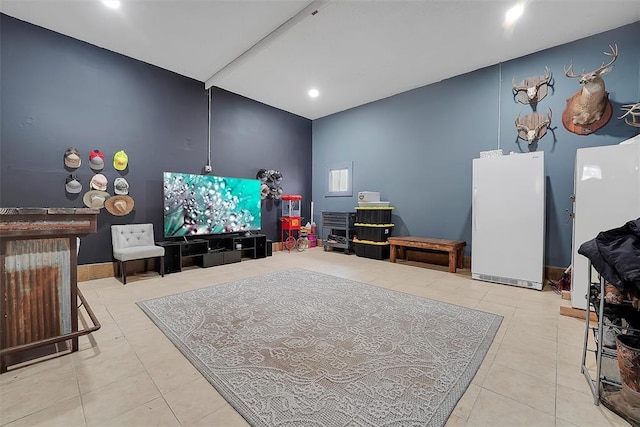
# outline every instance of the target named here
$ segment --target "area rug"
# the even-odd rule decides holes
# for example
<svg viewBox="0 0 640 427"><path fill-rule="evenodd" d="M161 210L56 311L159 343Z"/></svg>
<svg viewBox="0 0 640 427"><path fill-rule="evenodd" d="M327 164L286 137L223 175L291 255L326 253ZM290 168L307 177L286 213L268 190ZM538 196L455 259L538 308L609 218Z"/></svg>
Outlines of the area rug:
<svg viewBox="0 0 640 427"><path fill-rule="evenodd" d="M500 325L502 317L324 274L300 269L292 269L141 302L137 304L235 409L253 426L443 426L479 367Z"/></svg>

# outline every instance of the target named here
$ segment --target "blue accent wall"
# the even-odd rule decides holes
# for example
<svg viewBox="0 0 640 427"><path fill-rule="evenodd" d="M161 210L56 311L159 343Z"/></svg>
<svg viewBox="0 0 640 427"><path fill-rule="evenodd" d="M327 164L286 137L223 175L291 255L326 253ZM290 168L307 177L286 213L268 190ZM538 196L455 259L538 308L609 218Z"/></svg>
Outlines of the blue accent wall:
<svg viewBox="0 0 640 427"><path fill-rule="evenodd" d="M116 177L123 175L130 183L130 195L135 199L135 209L130 215L115 217L102 209L98 219L98 232L82 238L79 264L112 261L110 226L115 224L152 222L157 240L162 240L162 171L201 173L207 161L208 96L203 83L60 34L0 14L0 207L84 207L81 196L88 190L92 172L88 165L89 151L101 149L105 156L104 173L109 180L109 193ZM283 190L311 199L311 121L223 90L215 88L212 92L211 156L214 175L255 178L259 168L276 169L283 173ZM83 192L78 195L65 193L65 178L71 172L63 164L64 150L70 146L78 148L82 155L82 165L76 172L83 182ZM265 199L263 203L263 231L270 239L279 240L279 203ZM122 148L129 154L129 168L122 174L113 168L113 154ZM309 217L309 206L304 206L303 215Z"/></svg>
<svg viewBox="0 0 640 427"><path fill-rule="evenodd" d="M546 265L566 267L570 262L572 233L566 210L571 212L575 153L577 148L615 144L639 132L614 117L621 115L620 105L640 101L640 22L423 87L311 122L306 119L217 88L212 91L211 157L215 175L253 178L260 167L282 171L284 193L303 195L302 215L309 220L309 201L315 201L314 218L319 224L321 210L354 210L357 191L377 191L394 206L395 235L406 234L466 240L468 255L471 247L471 163L482 151L500 148L506 151L529 151L525 143L516 141L514 117L531 113L531 107L514 101L510 81L544 73L544 66L550 66L555 80L548 96L537 105L540 112L553 109L552 130L539 142L536 149L546 151L547 191ZM78 171L86 192L92 173L88 166L88 152L98 147L107 157L105 172L111 183L120 174L110 166L114 153L123 148L130 156L130 168L124 173L136 204L133 214L117 218L102 210L98 220L99 231L82 239L80 264L111 261L110 224L153 222L157 239L162 239L162 171L201 173L207 158L207 95L203 83L0 14L0 206L82 207L82 193L74 198L64 191L65 170L62 157L66 147L75 146L82 152L83 165ZM575 80L564 77L563 67L573 60L575 71L597 68L607 58L601 53L617 42L620 54L613 71L604 78L615 112L609 124L591 136L579 136L566 131L560 122L566 99L580 88ZM327 165L353 160L353 197L325 198ZM280 202L263 201L263 230L272 240L279 240Z"/></svg>
<svg viewBox="0 0 640 427"><path fill-rule="evenodd" d="M623 113L619 106L640 101L640 22L613 30L406 92L313 121L313 186L314 218L321 218L321 211L354 211L358 191L379 191L382 199L394 206L394 234L466 240L466 254L471 253L471 211L472 161L482 151L501 149L506 153L545 150L547 184L545 265L565 267L571 263L572 227L567 210L572 212L572 202L575 155L578 148L616 144L637 134L639 130L615 118ZM589 136L576 135L563 128L561 118L567 99L580 89L578 81L565 77L563 67L573 61L575 71L595 69L609 59L602 53L615 43L619 46L619 56L612 71L604 79L614 107L614 116L606 126ZM553 79L548 95L536 107L544 115L549 107L553 111L552 130L532 148L517 137L514 121L519 113L523 116L532 112L531 106L517 102L512 93L512 79L519 82L528 77L544 74L546 65L551 68ZM328 165L353 160L353 197L325 197Z"/></svg>

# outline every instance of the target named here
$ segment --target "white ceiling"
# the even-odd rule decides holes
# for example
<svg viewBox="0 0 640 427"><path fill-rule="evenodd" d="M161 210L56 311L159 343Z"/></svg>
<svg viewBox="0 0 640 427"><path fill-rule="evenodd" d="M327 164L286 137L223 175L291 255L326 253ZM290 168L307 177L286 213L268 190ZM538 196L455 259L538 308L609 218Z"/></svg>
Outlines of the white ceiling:
<svg viewBox="0 0 640 427"><path fill-rule="evenodd" d="M314 119L471 71L611 29L640 20L640 0L528 0L523 18L510 31L502 27L505 13L515 0L155 0L121 0L122 6L117 10L108 9L98 0L0 0L0 12L14 17L201 81L204 88L213 85L310 119ZM312 87L320 89L320 97L311 100L306 93Z"/></svg>

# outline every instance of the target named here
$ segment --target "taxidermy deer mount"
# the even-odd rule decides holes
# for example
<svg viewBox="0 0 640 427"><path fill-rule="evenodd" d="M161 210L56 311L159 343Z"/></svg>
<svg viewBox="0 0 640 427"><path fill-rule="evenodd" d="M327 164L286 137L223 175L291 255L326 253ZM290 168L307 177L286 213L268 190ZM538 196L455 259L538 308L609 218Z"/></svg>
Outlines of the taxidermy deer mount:
<svg viewBox="0 0 640 427"><path fill-rule="evenodd" d="M623 111L627 111L621 116L617 119L623 119L628 125L640 128L640 102L636 104L632 104L622 105Z"/></svg>
<svg viewBox="0 0 640 427"><path fill-rule="evenodd" d="M543 137L551 123L552 113L551 109L548 107L548 113L546 117L538 113L533 113L520 118L520 115L516 118L515 123L518 133L518 137L528 142L529 145Z"/></svg>
<svg viewBox="0 0 640 427"><path fill-rule="evenodd" d="M564 69L565 75L570 78L577 78L582 88L567 100L567 106L563 114L563 123L569 131L579 134L589 134L605 125L610 120L612 107L608 99L608 94L605 89L604 75L611 71L618 56L618 50L617 45L610 46L610 52L604 52L605 55L613 57L608 63L604 63L598 68L592 71L586 72L576 75L573 71L573 63Z"/></svg>
<svg viewBox="0 0 640 427"><path fill-rule="evenodd" d="M551 72L549 67L545 67L545 75L543 76L528 77L516 85L515 80L512 78L512 90L515 98L522 104L534 104L542 100L547 94L547 86L550 86L551 76Z"/></svg>

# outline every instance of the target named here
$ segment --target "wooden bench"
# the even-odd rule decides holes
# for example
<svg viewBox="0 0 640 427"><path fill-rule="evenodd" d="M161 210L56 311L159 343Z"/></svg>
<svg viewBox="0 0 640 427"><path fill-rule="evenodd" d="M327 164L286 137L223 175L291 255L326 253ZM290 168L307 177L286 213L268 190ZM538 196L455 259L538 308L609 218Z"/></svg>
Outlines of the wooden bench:
<svg viewBox="0 0 640 427"><path fill-rule="evenodd" d="M442 252L447 252L449 255L449 272L455 273L457 268L463 268L463 250L466 245L466 241L406 236L399 237L391 237L387 239L390 245L390 262L396 262L396 255L400 258L405 258L405 248L412 248L425 249Z"/></svg>

